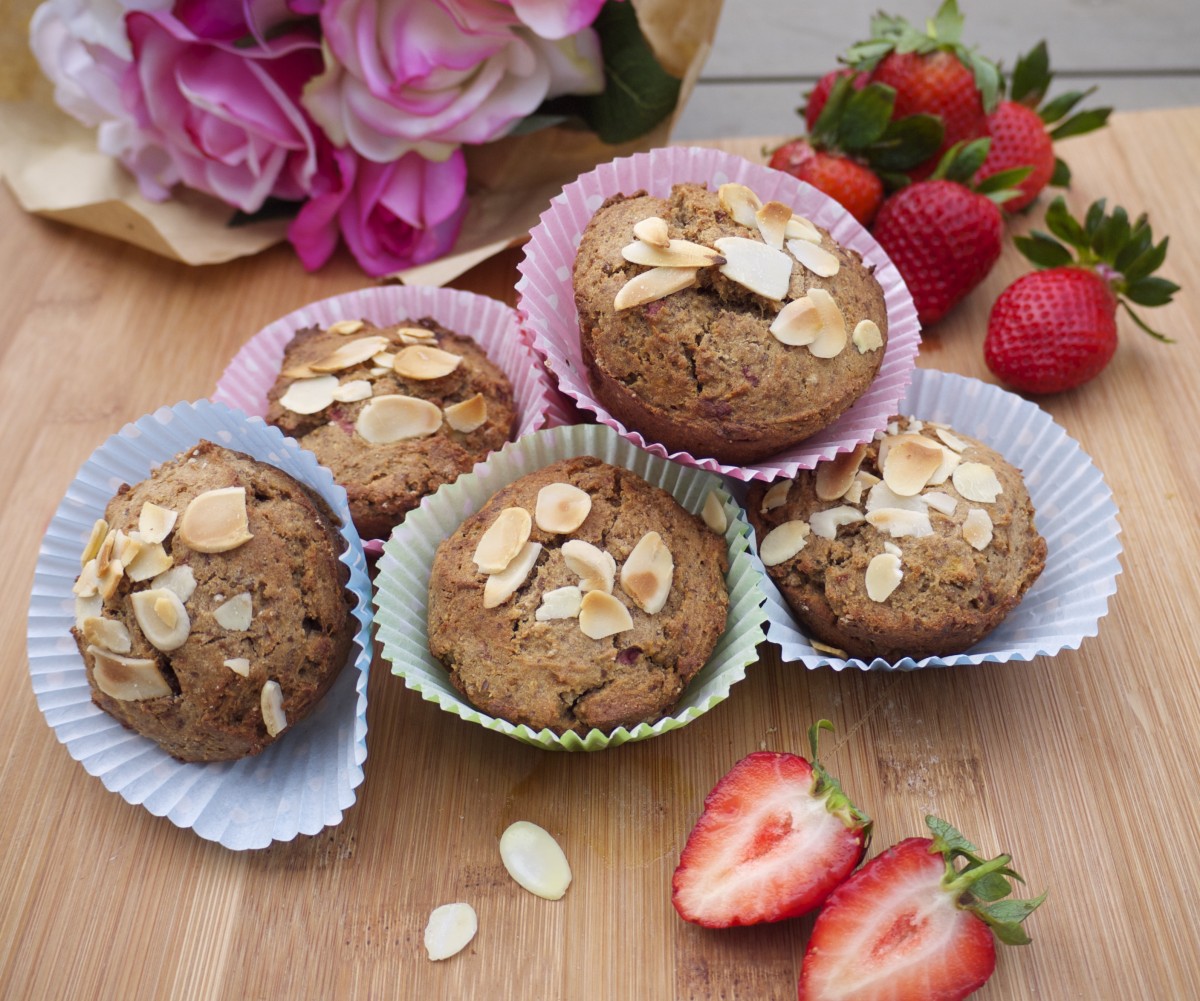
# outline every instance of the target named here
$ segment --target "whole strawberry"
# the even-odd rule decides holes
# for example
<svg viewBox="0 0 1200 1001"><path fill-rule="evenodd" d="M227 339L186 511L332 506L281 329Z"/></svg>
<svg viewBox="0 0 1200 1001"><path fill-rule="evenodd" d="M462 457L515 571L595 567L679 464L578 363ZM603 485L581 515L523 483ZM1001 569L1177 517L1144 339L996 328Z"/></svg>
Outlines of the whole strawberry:
<svg viewBox="0 0 1200 1001"><path fill-rule="evenodd" d="M862 224L867 227L874 218L884 198L884 186L882 180L865 165L839 153L833 153L814 148L808 140L799 138L790 141L777 149L769 162L769 166L805 181L836 200Z"/></svg>
<svg viewBox="0 0 1200 1001"><path fill-rule="evenodd" d="M1045 221L1053 236L1040 232L1014 240L1020 250L1042 269L1019 278L999 295L990 314L984 342L984 357L989 369L1004 383L1025 393L1044 394L1069 390L1099 375L1114 354L1118 344L1116 315L1120 304L1141 328L1161 341L1170 340L1146 325L1129 306L1129 302L1149 307L1167 304L1180 286L1152 274L1165 261L1168 237L1155 244L1145 214L1131 224L1124 209L1118 207L1107 215L1103 199L1090 206L1083 225L1071 216L1060 196L1048 208Z"/></svg>
<svg viewBox="0 0 1200 1001"><path fill-rule="evenodd" d="M799 916L816 908L855 868L865 852L872 821L850 803L835 779L818 763L816 749L819 729L833 729L826 719L809 728L812 762L793 754L759 751L742 758L706 797L704 810L687 840L672 882L672 902L683 919L713 928L749 925Z"/></svg>
<svg viewBox="0 0 1200 1001"><path fill-rule="evenodd" d="M1025 944L1031 941L1020 925L1045 898L1045 894L1029 900L1008 899L1012 880L1021 878L1009 868L1008 854L987 861L976 855L977 849L950 825L932 816L925 819L935 837L907 839L875 857L831 894L817 918L805 952L799 986L800 1001L960 1001L987 982L995 967L995 937L1007 944Z"/></svg>
<svg viewBox="0 0 1200 1001"><path fill-rule="evenodd" d="M1000 256L1004 224L998 203L1014 194L1007 186L1025 174L1024 170L997 175L974 187L967 186L987 154L989 140L982 139L951 150L930 179L908 185L884 201L871 232L900 272L912 297L922 326L936 323L984 279Z"/></svg>

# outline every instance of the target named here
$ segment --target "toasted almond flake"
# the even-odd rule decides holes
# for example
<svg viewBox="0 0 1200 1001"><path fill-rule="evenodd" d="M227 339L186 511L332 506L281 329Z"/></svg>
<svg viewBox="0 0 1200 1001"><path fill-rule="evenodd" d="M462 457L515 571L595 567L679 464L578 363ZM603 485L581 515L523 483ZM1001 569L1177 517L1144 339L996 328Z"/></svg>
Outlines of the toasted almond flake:
<svg viewBox="0 0 1200 1001"><path fill-rule="evenodd" d="M138 582L160 575L169 569L173 563L173 559L160 542L141 547L133 561L125 567L125 572L131 581Z"/></svg>
<svg viewBox="0 0 1200 1001"><path fill-rule="evenodd" d="M766 491L761 502L760 513L764 514L785 504L791 487L794 483L794 479L788 478L779 481Z"/></svg>
<svg viewBox="0 0 1200 1001"><path fill-rule="evenodd" d="M330 354L317 361L309 363L309 368L316 372L338 372L370 360L375 355L389 348L391 343L387 336L374 335L356 339L342 345Z"/></svg>
<svg viewBox="0 0 1200 1001"><path fill-rule="evenodd" d="M346 336L354 334L363 329L365 325L361 320L342 319L334 322L327 328L329 332Z"/></svg>
<svg viewBox="0 0 1200 1001"><path fill-rule="evenodd" d="M930 477L941 466L943 448L918 436L904 439L889 450L882 470L884 482L897 495L907 497L916 496L926 486Z"/></svg>
<svg viewBox="0 0 1200 1001"><path fill-rule="evenodd" d="M614 298L614 310L619 311L659 300L694 284L697 272L696 268L655 267L640 273L625 283Z"/></svg>
<svg viewBox="0 0 1200 1001"><path fill-rule="evenodd" d="M945 483L950 477L961 461L960 455L948 448L942 447L942 461L938 468L929 478L928 485L933 486L939 486Z"/></svg>
<svg viewBox="0 0 1200 1001"><path fill-rule="evenodd" d="M1002 487L994 470L986 464L975 462L963 462L954 469L951 477L954 487L964 499L979 503L993 503L1002 492Z"/></svg>
<svg viewBox="0 0 1200 1001"><path fill-rule="evenodd" d="M864 516L862 512L856 508L846 505L822 510L810 515L809 522L813 534L823 538L831 540L836 538L838 527L862 521Z"/></svg>
<svg viewBox="0 0 1200 1001"><path fill-rule="evenodd" d="M613 595L602 590L589 590L582 596L579 616L580 630L590 639L599 640L633 628L633 622L629 611L621 601Z"/></svg>
<svg viewBox="0 0 1200 1001"><path fill-rule="evenodd" d="M394 357L393 368L396 373L406 378L422 381L442 378L456 370L462 362L462 356L427 345L410 345L401 349Z"/></svg>
<svg viewBox="0 0 1200 1001"><path fill-rule="evenodd" d="M778 250L782 250L786 233L786 229L793 216L792 207L777 201L770 201L756 212L756 222L764 243Z"/></svg>
<svg viewBox="0 0 1200 1001"><path fill-rule="evenodd" d="M800 346L809 345L817 339L822 330L822 317L815 303L810 296L806 295L785 304L770 325L769 332L780 342L790 346Z"/></svg>
<svg viewBox="0 0 1200 1001"><path fill-rule="evenodd" d="M281 688L278 682L273 680L268 680L264 684L260 694L260 706L263 719L269 737L275 737L287 727L288 723L283 706L283 697Z"/></svg>
<svg viewBox="0 0 1200 1001"><path fill-rule="evenodd" d="M462 902L441 905L432 911L425 928L423 938L428 957L431 961L440 961L456 955L470 943L478 930L478 921L476 913L469 903Z"/></svg>
<svg viewBox="0 0 1200 1001"><path fill-rule="evenodd" d="M988 513L984 509L973 508L969 512L962 525L962 533L965 540L974 548L981 551L989 545L993 537L993 523Z"/></svg>
<svg viewBox="0 0 1200 1001"><path fill-rule="evenodd" d="M281 375L285 378L298 380L311 379L317 376L317 373L312 370L306 363L285 368L281 371Z"/></svg>
<svg viewBox="0 0 1200 1001"><path fill-rule="evenodd" d="M896 435L900 433L900 426L898 421L891 421L887 426L887 433L890 435Z"/></svg>
<svg viewBox="0 0 1200 1001"><path fill-rule="evenodd" d="M867 522L893 538L910 537L923 537L933 534L931 523L927 512L921 512L897 508L881 508L867 514L866 518Z"/></svg>
<svg viewBox="0 0 1200 1001"><path fill-rule="evenodd" d="M371 397L373 391L371 383L366 380L352 380L338 386L332 393L334 401L346 403L358 402Z"/></svg>
<svg viewBox="0 0 1200 1001"><path fill-rule="evenodd" d="M665 605L672 586L674 566L673 556L658 532L652 531L645 534L634 547L622 566L620 574L621 587L637 606L650 615L658 613Z"/></svg>
<svg viewBox="0 0 1200 1001"><path fill-rule="evenodd" d="M131 535L127 535L118 529L113 549L113 556L120 561L127 571L129 566L138 556L143 549L144 545L139 532L135 532Z"/></svg>
<svg viewBox="0 0 1200 1001"><path fill-rule="evenodd" d="M99 580L96 560L93 556L83 567L80 574L73 585L72 591L79 598L89 598L98 594Z"/></svg>
<svg viewBox="0 0 1200 1001"><path fill-rule="evenodd" d="M177 596L172 592L166 592L166 595L156 598L153 607L154 613L169 630L175 630L180 621L177 606L182 607Z"/></svg>
<svg viewBox="0 0 1200 1001"><path fill-rule="evenodd" d="M370 367L367 374L373 377L378 377L387 374L391 369L391 356L389 356L389 361L386 368L378 366Z"/></svg>
<svg viewBox="0 0 1200 1001"><path fill-rule="evenodd" d="M224 629L230 631L246 631L251 626L253 615L253 605L251 595L247 592L242 592L228 599L214 609L213 614L216 621Z"/></svg>
<svg viewBox="0 0 1200 1001"><path fill-rule="evenodd" d="M815 652L843 659L847 659L848 655L846 650L825 644L819 641L813 640L809 643Z"/></svg>
<svg viewBox="0 0 1200 1001"><path fill-rule="evenodd" d="M174 527L178 516L175 511L146 501L139 512L138 533L142 542L149 544L162 543Z"/></svg>
<svg viewBox="0 0 1200 1001"><path fill-rule="evenodd" d="M309 378L300 378L291 383L279 399L280 406L292 412L305 415L314 414L328 407L335 400L333 395L339 384L338 378L333 375L322 375Z"/></svg>
<svg viewBox="0 0 1200 1001"><path fill-rule="evenodd" d="M565 534L573 532L581 526L591 511L592 503L590 495L585 491L568 483L556 482L548 484L540 489L536 500L534 518L536 524L541 530L552 533Z"/></svg>
<svg viewBox="0 0 1200 1001"><path fill-rule="evenodd" d="M83 619L80 628L87 643L118 654L128 654L132 647L130 634L124 624L119 621L95 615Z"/></svg>
<svg viewBox="0 0 1200 1001"><path fill-rule="evenodd" d="M868 495L865 507L867 513L887 508L906 510L921 514L927 513L927 506L923 495L916 495L907 497L897 494L888 487L886 483L881 481L872 486Z"/></svg>
<svg viewBox="0 0 1200 1001"><path fill-rule="evenodd" d="M526 542L522 548L503 570L488 576L484 586L483 607L487 609L496 607L508 600L524 583L535 564L543 548L540 543Z"/></svg>
<svg viewBox="0 0 1200 1001"><path fill-rule="evenodd" d="M821 277L832 277L837 275L840 269L840 263L837 257L816 243L801 239L787 240L787 249L796 260L808 271Z"/></svg>
<svg viewBox="0 0 1200 1001"><path fill-rule="evenodd" d="M487 403L482 393L477 393L471 398L448 406L443 409L444 418L447 424L451 429L460 433L469 433L477 429L486 423L488 412Z"/></svg>
<svg viewBox="0 0 1200 1001"><path fill-rule="evenodd" d="M750 189L741 184L725 183L718 188L719 203L737 223L752 229L757 228L757 211L762 208L761 199Z"/></svg>
<svg viewBox="0 0 1200 1001"><path fill-rule="evenodd" d="M902 556L902 551L899 546L894 543L886 540L883 544L884 551L892 554L898 557Z"/></svg>
<svg viewBox="0 0 1200 1001"><path fill-rule="evenodd" d="M690 268L701 268L724 263L724 258L714 249L682 239L672 239L665 250L639 240L626 245L622 250L622 257L632 263L653 267Z"/></svg>
<svg viewBox="0 0 1200 1001"><path fill-rule="evenodd" d="M101 544L95 558L97 577L104 578L108 573L109 564L112 560L116 541L116 529L110 529Z"/></svg>
<svg viewBox="0 0 1200 1001"><path fill-rule="evenodd" d="M921 496L928 507L947 516L952 516L957 506L957 499L941 491L926 491Z"/></svg>
<svg viewBox="0 0 1200 1001"><path fill-rule="evenodd" d="M908 418L907 429L910 433L920 433L924 428L924 422L911 416Z"/></svg>
<svg viewBox="0 0 1200 1001"><path fill-rule="evenodd" d="M192 567L185 565L179 565L168 569L154 577L151 583L151 587L157 589L168 589L176 593L182 602L186 602L192 595L196 588L196 581Z"/></svg>
<svg viewBox="0 0 1200 1001"><path fill-rule="evenodd" d="M383 351L373 356L371 360L375 366L383 371L376 373L374 368L370 370L374 374L382 374L393 369L395 354L389 351Z"/></svg>
<svg viewBox="0 0 1200 1001"><path fill-rule="evenodd" d="M98 593L85 597L76 597L74 601L74 612L76 627L82 630L84 619L101 616L103 609L103 600Z"/></svg>
<svg viewBox="0 0 1200 1001"><path fill-rule="evenodd" d="M760 558L765 566L775 566L792 558L806 546L811 527L803 520L793 520L784 523L771 530L763 539L760 545Z"/></svg>
<svg viewBox="0 0 1200 1001"><path fill-rule="evenodd" d="M150 589L133 593L130 598L136 620L147 640L157 649L164 652L169 652L179 648L186 642L190 633L190 621L187 611L176 593L167 589Z"/></svg>
<svg viewBox="0 0 1200 1001"><path fill-rule="evenodd" d="M880 442L876 460L878 467L882 469L885 465L890 448L906 440L914 440L929 445L933 443L919 435L900 433L896 424L897 431L890 431Z"/></svg>
<svg viewBox="0 0 1200 1001"><path fill-rule="evenodd" d="M115 593L122 577L124 568L120 560L110 560L107 572L98 579L98 591L104 600L110 599Z"/></svg>
<svg viewBox="0 0 1200 1001"><path fill-rule="evenodd" d="M99 690L112 698L122 701L137 701L171 695L171 690L155 660L125 657L90 644L85 651L93 657L93 677Z"/></svg>
<svg viewBox="0 0 1200 1001"><path fill-rule="evenodd" d="M701 513L701 518L709 529L719 535L723 536L728 528L728 520L723 506L715 490L710 490L706 497Z"/></svg>
<svg viewBox="0 0 1200 1001"><path fill-rule="evenodd" d="M241 546L253 537L249 530L246 503L246 491L244 487L227 487L206 491L198 495L189 502L179 522L176 537L191 549L204 553L226 552Z"/></svg>
<svg viewBox="0 0 1200 1001"><path fill-rule="evenodd" d="M563 897L572 880L571 870L563 850L548 832L531 822L517 821L508 827L500 837L499 850L503 864L514 880L525 889L544 899L557 900Z"/></svg>
<svg viewBox="0 0 1200 1001"><path fill-rule="evenodd" d="M968 443L962 440L944 428L939 427L935 429L936 435L944 444L955 452L961 454L968 447Z"/></svg>
<svg viewBox="0 0 1200 1001"><path fill-rule="evenodd" d="M785 230L785 237L792 239L800 239L819 244L821 240L821 234L818 228L808 219L794 213L788 223Z"/></svg>
<svg viewBox="0 0 1200 1001"><path fill-rule="evenodd" d="M580 587L583 592L600 591L611 594L616 574L616 564L612 555L583 540L573 539L563 544L560 551L568 568L580 578Z"/></svg>
<svg viewBox="0 0 1200 1001"><path fill-rule="evenodd" d="M419 398L397 394L377 396L364 406L356 419L355 430L363 438L373 444L386 444L411 438L425 437L436 432L442 425L442 411L437 405Z"/></svg>
<svg viewBox="0 0 1200 1001"><path fill-rule="evenodd" d="M881 349L883 345L882 333L879 327L873 320L863 319L856 324L851 338L852 342L860 354Z"/></svg>
<svg viewBox="0 0 1200 1001"><path fill-rule="evenodd" d="M719 270L722 274L751 291L773 301L781 301L787 295L792 268L791 259L784 253L756 240L739 237L722 237L713 243L726 259L726 263L720 266Z"/></svg>
<svg viewBox="0 0 1200 1001"><path fill-rule="evenodd" d="M565 586L548 591L543 594L542 601L535 613L535 621L546 621L577 618L580 610L583 593L577 586Z"/></svg>
<svg viewBox="0 0 1200 1001"><path fill-rule="evenodd" d="M817 497L822 500L833 500L843 497L855 481L866 451L866 444L860 444L850 451L840 453L827 462L820 463L817 467L814 486Z"/></svg>
<svg viewBox="0 0 1200 1001"><path fill-rule="evenodd" d="M108 523L103 519L97 519L94 523L90 534L81 556L81 568L96 557L109 532Z"/></svg>
<svg viewBox="0 0 1200 1001"><path fill-rule="evenodd" d="M481 574L494 574L503 571L523 549L532 532L532 519L527 511L519 507L509 507L502 510L480 538L472 558Z"/></svg>
<svg viewBox="0 0 1200 1001"><path fill-rule="evenodd" d="M900 558L891 553L882 553L873 557L868 565L865 576L867 594L870 600L880 603L884 602L901 583L903 576Z"/></svg>
<svg viewBox="0 0 1200 1001"><path fill-rule="evenodd" d="M248 678L250 671L250 661L246 658L230 658L223 661L223 665L244 678Z"/></svg>
<svg viewBox="0 0 1200 1001"><path fill-rule="evenodd" d="M823 289L815 288L809 290L808 297L813 301L821 319L821 333L807 348L814 357L823 358L835 357L843 351L847 342L847 335L844 318L832 295Z"/></svg>
<svg viewBox="0 0 1200 1001"><path fill-rule="evenodd" d="M666 249L670 243L668 222L660 217L650 217L640 221L634 225L633 230L634 236L639 240L654 247L661 249Z"/></svg>
<svg viewBox="0 0 1200 1001"><path fill-rule="evenodd" d="M436 334L432 331L422 327L403 327L397 329L395 333L397 338L401 344L416 344L427 343L431 341L436 341Z"/></svg>

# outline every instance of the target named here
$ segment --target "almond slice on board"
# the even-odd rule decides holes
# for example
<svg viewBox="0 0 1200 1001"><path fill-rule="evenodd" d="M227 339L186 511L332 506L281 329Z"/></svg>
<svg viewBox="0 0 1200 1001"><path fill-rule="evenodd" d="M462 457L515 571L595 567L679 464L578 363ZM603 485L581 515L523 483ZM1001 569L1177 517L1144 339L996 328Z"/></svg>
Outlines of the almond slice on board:
<svg viewBox="0 0 1200 1001"><path fill-rule="evenodd" d="M468 902L455 902L438 906L431 912L424 931L423 940L429 960L436 961L447 959L462 951L476 935L478 928L477 914Z"/></svg>
<svg viewBox="0 0 1200 1001"><path fill-rule="evenodd" d="M500 837L499 852L505 868L516 882L531 893L549 900L561 899L572 881L572 873L564 852L551 835L541 827L526 821L517 821L509 826Z"/></svg>

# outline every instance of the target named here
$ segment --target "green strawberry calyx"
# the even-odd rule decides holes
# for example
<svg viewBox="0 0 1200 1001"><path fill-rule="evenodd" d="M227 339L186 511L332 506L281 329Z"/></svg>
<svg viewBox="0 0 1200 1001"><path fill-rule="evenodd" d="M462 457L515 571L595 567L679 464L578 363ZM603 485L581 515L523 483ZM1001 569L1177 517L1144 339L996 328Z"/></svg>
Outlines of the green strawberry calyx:
<svg viewBox="0 0 1200 1001"><path fill-rule="evenodd" d="M961 42L964 19L956 0L944 0L933 18L928 20L923 31L902 17L879 12L871 20L871 37L850 47L841 61L859 71L872 71L890 52L926 54L941 50L950 52L971 70L986 113L993 111L1000 97L1001 74L998 65Z"/></svg>
<svg viewBox="0 0 1200 1001"><path fill-rule="evenodd" d="M1032 170L1032 166L1019 166L995 173L982 181L976 182L975 176L985 161L992 141L990 137L983 137L978 139L956 143L948 149L928 180L948 180L962 185L999 205L1023 193L1016 187Z"/></svg>
<svg viewBox="0 0 1200 1001"><path fill-rule="evenodd" d="M1010 869L1011 855L1003 854L988 860L978 854L978 849L950 824L934 816L926 816L926 823L934 835L929 852L942 854L947 866L942 882L943 889L955 898L958 906L973 913L990 926L998 939L1008 945L1028 944L1031 940L1021 923L1046 899L1047 893L1028 899L1011 898L1013 880L1024 882L1019 874Z"/></svg>
<svg viewBox="0 0 1200 1001"><path fill-rule="evenodd" d="M811 751L811 764L813 771L813 781L812 794L818 798L824 798L826 806L830 813L837 817L849 828L858 828L862 830L864 850L869 843L873 823L869 815L854 805L843 791L838 780L831 775L818 760L818 738L821 730L833 731L834 727L831 721L822 718L809 728L808 734Z"/></svg>
<svg viewBox="0 0 1200 1001"><path fill-rule="evenodd" d="M1161 341L1171 343L1172 339L1149 327L1131 307L1130 303L1150 308L1168 304L1181 286L1153 274L1164 263L1169 242L1169 236L1156 243L1145 212L1131 223L1125 209L1119 206L1107 213L1105 199L1096 200L1089 208L1082 223L1070 214L1063 196L1058 196L1046 210L1045 223L1050 233L1034 230L1027 236L1014 237L1015 246L1039 269L1074 266L1092 270L1104 280L1121 306L1142 330Z"/></svg>

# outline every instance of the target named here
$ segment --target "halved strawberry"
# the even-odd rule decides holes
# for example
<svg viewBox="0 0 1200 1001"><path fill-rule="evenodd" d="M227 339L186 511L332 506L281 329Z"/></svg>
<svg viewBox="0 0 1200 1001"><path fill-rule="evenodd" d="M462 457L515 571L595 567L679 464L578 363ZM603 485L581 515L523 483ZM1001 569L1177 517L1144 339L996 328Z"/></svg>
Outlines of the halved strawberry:
<svg viewBox="0 0 1200 1001"><path fill-rule="evenodd" d="M1008 854L986 861L956 829L933 816L925 818L935 837L906 839L870 861L832 894L816 920L804 957L799 988L799 1001L959 1001L983 985L996 967L993 935L1007 944L1024 944L1030 941L1020 924L1045 899L1045 894L1029 900L1005 899L1012 890L1010 878L1021 879L1010 867ZM955 863L964 858L967 864L960 869Z"/></svg>
<svg viewBox="0 0 1200 1001"><path fill-rule="evenodd" d="M683 919L714 928L749 925L799 916L815 909L853 870L865 852L872 821L849 802L839 785L816 760L818 730L833 728L825 719L809 729L813 763L793 754L762 751L745 756L717 784L705 800L705 808L689 836L673 879L672 903Z"/></svg>

